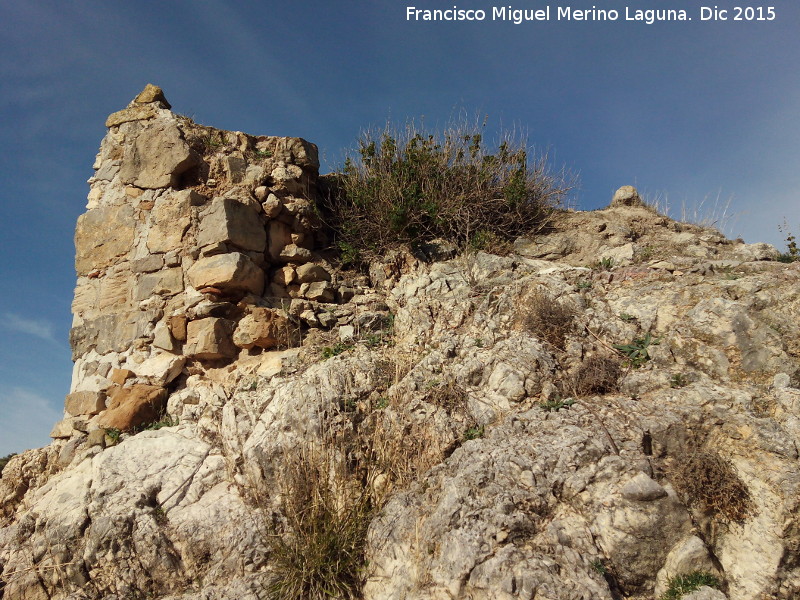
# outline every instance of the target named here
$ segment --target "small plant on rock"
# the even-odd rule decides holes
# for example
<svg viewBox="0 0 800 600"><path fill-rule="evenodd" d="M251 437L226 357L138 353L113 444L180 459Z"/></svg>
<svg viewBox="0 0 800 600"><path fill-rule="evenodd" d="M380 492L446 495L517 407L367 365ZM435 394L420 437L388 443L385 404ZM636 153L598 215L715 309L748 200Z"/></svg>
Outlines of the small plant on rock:
<svg viewBox="0 0 800 600"><path fill-rule="evenodd" d="M115 445L119 442L121 434L122 433L120 429L111 427L113 428L106 428L105 431L106 437L111 441L111 445Z"/></svg>
<svg viewBox="0 0 800 600"><path fill-rule="evenodd" d="M796 238L793 233L789 229L786 220L784 219L783 225L778 227L780 232L786 234L787 251L778 255L778 262L791 263L800 260L800 249L797 244Z"/></svg>
<svg viewBox="0 0 800 600"><path fill-rule="evenodd" d="M656 345L661 342L657 339L653 339L649 331L643 338L635 338L631 343L620 345L613 345L613 348L619 351L629 359L631 366L637 368L641 366L645 363L650 360L648 348L652 345Z"/></svg>
<svg viewBox="0 0 800 600"><path fill-rule="evenodd" d="M704 586L719 589L721 586L719 579L710 573L698 571L695 571L688 574L678 575L670 579L667 591L661 596L661 600L678 600L687 594L695 591Z"/></svg>
<svg viewBox="0 0 800 600"><path fill-rule="evenodd" d="M333 346L325 347L322 350L321 354L323 361L333 357L343 353L353 348L354 346L352 343L340 341L341 342L336 342Z"/></svg>
<svg viewBox="0 0 800 600"><path fill-rule="evenodd" d="M479 426L474 426L469 428L464 431L463 437L464 441L467 441L481 438L484 436L485 430L483 425Z"/></svg>
<svg viewBox="0 0 800 600"><path fill-rule="evenodd" d="M618 382L622 374L620 359L602 356L591 356L582 362L567 381L567 392L579 397L588 396L595 394L605 394L617 391L619 386Z"/></svg>
<svg viewBox="0 0 800 600"><path fill-rule="evenodd" d="M562 400L560 399L554 399L548 400L544 402L539 403L540 408L548 412L552 412L553 411L557 412L565 407L567 409L576 403L576 400L572 398L567 398Z"/></svg>
<svg viewBox="0 0 800 600"><path fill-rule="evenodd" d="M670 379L670 387L676 389L684 387L689 384L689 380L681 373L673 375Z"/></svg>

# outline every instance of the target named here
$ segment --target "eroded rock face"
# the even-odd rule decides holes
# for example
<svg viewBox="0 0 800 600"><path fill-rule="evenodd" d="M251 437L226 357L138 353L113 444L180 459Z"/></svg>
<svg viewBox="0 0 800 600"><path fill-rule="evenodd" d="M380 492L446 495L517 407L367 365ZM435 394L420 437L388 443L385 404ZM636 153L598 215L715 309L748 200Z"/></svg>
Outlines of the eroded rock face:
<svg viewBox="0 0 800 600"><path fill-rule="evenodd" d="M671 221L622 194L604 211L558 213L548 234L517 242L510 257L478 252L431 264L401 249L370 265L369 276L338 271L316 252L324 240L313 227L310 190L318 169L315 147L299 139L250 136L201 127L170 113L163 91L147 88L128 108L110 117L92 181L88 212L79 221L72 343L76 361L65 417L53 428L53 444L12 458L0 479L0 562L4 597L91 600L151 596L173 600L263 598L274 579L290 576L275 558L275 534L287 534L288 509L314 477L286 482L299 458L327 456L321 472L338 474L331 487L341 510L350 492L368 493L379 510L365 515L361 592L366 599L658 598L672 577L699 569L719 578L723 591L704 588L695 597L737 600L792 599L800 595L800 477L796 469L800 439L800 323L800 267L770 261L771 248L731 242L713 231ZM154 162L141 153L151 135L175 129L197 162L187 171L171 158ZM545 320L555 305L570 308L561 324ZM111 220L119 220L120 243ZM158 421L159 430L139 431Z"/></svg>

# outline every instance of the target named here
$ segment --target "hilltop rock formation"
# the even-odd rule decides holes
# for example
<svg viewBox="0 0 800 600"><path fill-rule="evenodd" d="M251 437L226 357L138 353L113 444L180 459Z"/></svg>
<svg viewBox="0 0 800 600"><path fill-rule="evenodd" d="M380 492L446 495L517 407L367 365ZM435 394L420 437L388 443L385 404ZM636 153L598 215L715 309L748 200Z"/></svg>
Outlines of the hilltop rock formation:
<svg viewBox="0 0 800 600"><path fill-rule="evenodd" d="M305 140L218 131L172 113L161 89L149 85L127 108L110 116L90 182L89 203L76 229L76 284L71 340L75 365L64 418L53 428L51 445L11 458L0 478L0 595L4 600L251 599L272 597L298 576L287 557L293 543L310 550L314 542L299 515L315 514L330 496L330 518L362 532L358 568L349 585L366 599L658 599L676 576L700 571L718 582L683 598L784 599L800 596L800 474L797 467L800 432L800 263L778 263L774 247L729 240L717 232L660 216L626 185L603 211L558 211L546 233L517 241L508 256L476 251L438 262L404 249L372 262L368 274L337 269L317 213L318 150Z"/></svg>

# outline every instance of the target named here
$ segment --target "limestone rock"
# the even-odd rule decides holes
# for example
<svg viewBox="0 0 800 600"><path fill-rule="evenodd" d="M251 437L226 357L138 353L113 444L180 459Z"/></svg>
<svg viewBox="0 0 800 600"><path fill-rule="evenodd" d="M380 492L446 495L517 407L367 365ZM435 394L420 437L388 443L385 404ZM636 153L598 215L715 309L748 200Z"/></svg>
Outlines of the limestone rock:
<svg viewBox="0 0 800 600"><path fill-rule="evenodd" d="M612 207L623 206L641 206L643 203L635 187L627 185L619 188L614 195L611 204Z"/></svg>
<svg viewBox="0 0 800 600"><path fill-rule="evenodd" d="M132 144L126 146L120 171L120 178L123 183L147 189L175 187L181 174L199 163L199 158L189 147L174 119L153 119L143 123Z"/></svg>
<svg viewBox="0 0 800 600"><path fill-rule="evenodd" d="M161 196L156 200L152 213L152 224L147 236L147 246L150 251L156 253L165 253L180 248L182 239L191 223L191 207L201 204L205 198L193 190L184 190Z"/></svg>
<svg viewBox="0 0 800 600"><path fill-rule="evenodd" d="M158 420L166 405L167 395L166 389L162 387L142 384L135 384L130 387L124 387L118 388L112 392L108 399L108 408L99 418L98 422L100 426L108 429L113 428L123 431Z"/></svg>
<svg viewBox="0 0 800 600"><path fill-rule="evenodd" d="M677 575L687 575L697 570L719 576L719 571L707 547L699 537L692 535L678 543L667 556L664 566L657 574L655 590L655 595L659 597L665 593L670 580Z"/></svg>
<svg viewBox="0 0 800 600"><path fill-rule="evenodd" d="M298 267L296 271L297 279L299 283L306 283L327 281L331 282L331 275L323 266L312 263L306 263Z"/></svg>
<svg viewBox="0 0 800 600"><path fill-rule="evenodd" d="M135 373L138 377L147 379L151 384L162 387L174 380L180 373L186 361L186 357L167 353L162 353L151 357L135 367Z"/></svg>
<svg viewBox="0 0 800 600"><path fill-rule="evenodd" d="M236 324L232 321L214 317L208 317L203 319L188 322L187 338L184 348L185 355L204 360L231 359L239 353L231 338Z"/></svg>
<svg viewBox="0 0 800 600"><path fill-rule="evenodd" d="M208 287L215 287L228 292L250 292L259 296L264 290L264 272L245 255L235 252L204 257L197 261L188 271L189 282L197 289Z"/></svg>
<svg viewBox="0 0 800 600"><path fill-rule="evenodd" d="M133 209L128 205L104 207L91 210L79 217L75 235L76 258L75 267L79 275L86 275L94 269L102 269L115 263L130 252L133 243L135 223L133 216Z"/></svg>
<svg viewBox="0 0 800 600"><path fill-rule="evenodd" d="M106 392L102 391L77 391L66 396L65 403L65 409L67 413L73 416L84 415L95 415L105 409Z"/></svg>
<svg viewBox="0 0 800 600"><path fill-rule="evenodd" d="M621 491L622 496L626 499L636 501L644 502L656 500L668 496L667 491L660 485L644 473L640 473L625 484Z"/></svg>
<svg viewBox="0 0 800 600"><path fill-rule="evenodd" d="M281 346L285 346L297 341L297 327L284 316L271 309L259 307L254 307L251 312L239 321L233 336L233 341L236 346L248 349L257 346L261 348L269 349Z"/></svg>
<svg viewBox="0 0 800 600"><path fill-rule="evenodd" d="M118 126L125 123L150 119L154 118L158 113L158 108L154 105L137 105L113 113L105 120L105 126L109 128Z"/></svg>
<svg viewBox="0 0 800 600"><path fill-rule="evenodd" d="M155 102L159 102L163 107L170 110L171 106L167 100L162 89L158 86L148 83L142 91L134 98L134 103L139 104L146 104Z"/></svg>
<svg viewBox="0 0 800 600"><path fill-rule="evenodd" d="M198 242L200 246L211 245L221 243L232 244L242 249L260 252L264 250L266 243L266 233L257 213L248 206L239 201L228 198L215 198L212 202L209 212L204 215L201 221Z"/></svg>

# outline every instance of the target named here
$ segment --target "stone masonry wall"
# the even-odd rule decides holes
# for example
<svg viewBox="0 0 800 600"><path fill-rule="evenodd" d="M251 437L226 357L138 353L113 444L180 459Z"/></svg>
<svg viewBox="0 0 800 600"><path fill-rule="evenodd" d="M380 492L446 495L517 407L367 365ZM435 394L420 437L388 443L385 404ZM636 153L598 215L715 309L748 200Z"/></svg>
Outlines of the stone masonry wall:
<svg viewBox="0 0 800 600"><path fill-rule="evenodd" d="M218 364L235 359L240 354L292 345L301 325L318 325L332 313L319 304L335 302L348 292L334 288L332 271L315 251L325 243L314 208L319 164L316 146L299 138L252 136L205 127L172 112L161 89L149 84L128 107L110 116L91 179L86 213L79 217L75 236L77 283L72 308L73 324L70 336L75 366L64 419L52 429L55 438L106 428L128 429L153 419L164 408L168 387L189 364Z"/></svg>

